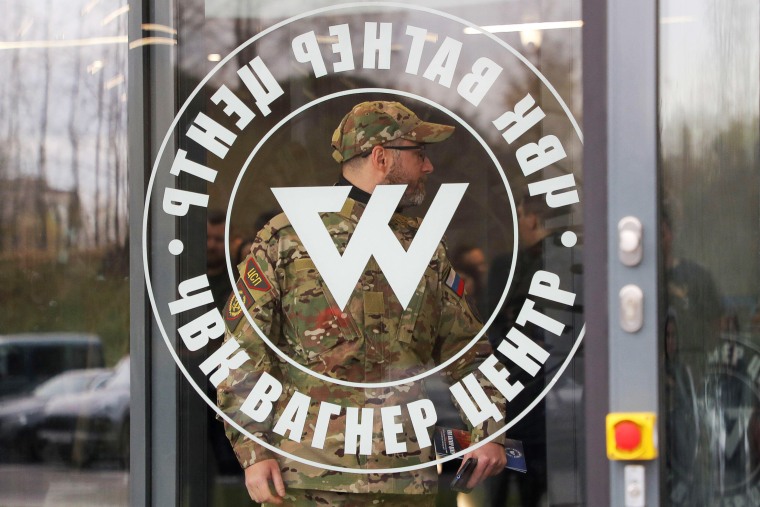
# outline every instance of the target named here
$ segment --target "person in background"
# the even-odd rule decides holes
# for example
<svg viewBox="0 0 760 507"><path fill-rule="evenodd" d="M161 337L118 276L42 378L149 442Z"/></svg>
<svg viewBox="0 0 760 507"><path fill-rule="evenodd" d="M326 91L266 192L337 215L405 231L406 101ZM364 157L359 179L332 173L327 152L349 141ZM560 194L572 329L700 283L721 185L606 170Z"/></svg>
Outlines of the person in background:
<svg viewBox="0 0 760 507"><path fill-rule="evenodd" d="M545 258L553 240L559 233L546 227L546 221L553 211L547 206L543 196L532 197L526 194L517 206L518 250L514 277L505 301L489 330L489 338L492 344L498 343L516 323L517 316L528 294L533 274L545 268ZM506 499L509 495L510 475L515 477L518 487L521 507L538 507L547 490L546 441L546 413L545 402L543 398L539 403L509 430L509 437L523 442L528 470L525 474L507 471L489 480L486 487L489 491L491 507L504 507ZM507 419L520 414L539 396L545 385L546 375L543 367L534 377L514 365L497 351L497 356L508 368L511 382L521 381L525 387L524 391L508 404ZM489 304L493 311L502 294L505 282L508 278L512 255L511 253L495 258L489 273ZM529 322L520 329L541 346L545 346L544 330ZM536 299L536 311L544 313L543 300Z"/></svg>
<svg viewBox="0 0 760 507"><path fill-rule="evenodd" d="M216 307L222 311L232 290L232 287L226 267L225 240L225 214L222 210L210 209L207 216L206 272ZM235 229L231 226L229 250L232 255L236 254L239 250L242 239ZM233 266L237 264L236 259L232 258Z"/></svg>

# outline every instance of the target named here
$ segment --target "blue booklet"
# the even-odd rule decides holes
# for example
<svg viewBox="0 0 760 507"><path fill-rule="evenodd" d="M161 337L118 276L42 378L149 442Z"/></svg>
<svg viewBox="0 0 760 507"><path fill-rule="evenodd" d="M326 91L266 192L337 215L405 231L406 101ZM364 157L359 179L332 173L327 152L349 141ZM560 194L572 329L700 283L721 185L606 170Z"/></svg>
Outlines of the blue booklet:
<svg viewBox="0 0 760 507"><path fill-rule="evenodd" d="M437 454L444 456L454 454L470 446L470 433L465 430L439 427L436 427L434 434L434 444ZM520 472L527 473L526 459L521 441L512 439L506 439L504 443L507 460L506 468Z"/></svg>

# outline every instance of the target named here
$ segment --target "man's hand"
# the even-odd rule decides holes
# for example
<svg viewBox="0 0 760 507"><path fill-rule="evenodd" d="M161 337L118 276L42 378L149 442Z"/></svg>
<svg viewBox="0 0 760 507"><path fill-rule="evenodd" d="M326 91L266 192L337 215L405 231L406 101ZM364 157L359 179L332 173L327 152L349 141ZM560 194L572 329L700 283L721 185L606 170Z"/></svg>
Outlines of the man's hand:
<svg viewBox="0 0 760 507"><path fill-rule="evenodd" d="M280 505L284 502L282 499L285 495L285 488L278 463L276 459L267 459L256 463L245 469L245 484L251 498L258 503L270 503ZM273 495L270 487L270 480L276 491Z"/></svg>
<svg viewBox="0 0 760 507"><path fill-rule="evenodd" d="M481 447L463 456L462 463L466 462L468 458L475 458L478 460L477 465L471 476L466 486L469 489L473 488L486 478L497 474L503 471L507 462L505 452L505 448L500 444L489 442Z"/></svg>

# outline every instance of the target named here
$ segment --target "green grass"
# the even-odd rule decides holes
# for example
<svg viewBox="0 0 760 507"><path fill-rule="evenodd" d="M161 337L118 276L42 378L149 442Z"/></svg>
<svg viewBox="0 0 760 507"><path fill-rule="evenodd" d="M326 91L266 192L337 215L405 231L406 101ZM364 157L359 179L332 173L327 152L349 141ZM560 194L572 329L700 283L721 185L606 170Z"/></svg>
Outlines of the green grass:
<svg viewBox="0 0 760 507"><path fill-rule="evenodd" d="M0 261L0 334L61 331L91 333L100 336L103 344L106 364L112 366L129 351L129 282L127 274L113 268L114 262L104 263L103 259L113 260L114 252L88 252L84 253L72 253L65 262L39 256L33 257L17 257Z"/></svg>

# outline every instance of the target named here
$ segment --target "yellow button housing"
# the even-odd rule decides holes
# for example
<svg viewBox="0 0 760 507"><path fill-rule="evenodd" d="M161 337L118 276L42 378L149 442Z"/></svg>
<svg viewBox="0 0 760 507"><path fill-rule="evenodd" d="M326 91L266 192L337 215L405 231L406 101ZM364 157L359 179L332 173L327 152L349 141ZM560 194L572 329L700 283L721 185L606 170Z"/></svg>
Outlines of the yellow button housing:
<svg viewBox="0 0 760 507"><path fill-rule="evenodd" d="M657 445L656 414L648 412L631 412L627 413L609 413L606 418L607 455L610 460L652 460L658 457Z"/></svg>

